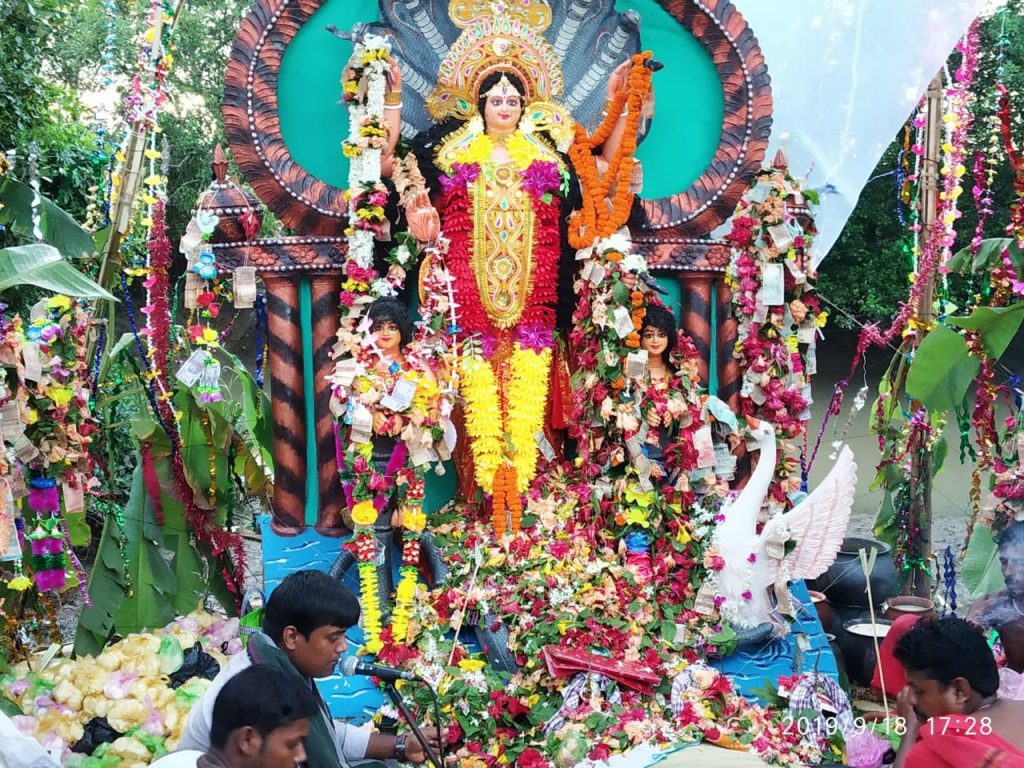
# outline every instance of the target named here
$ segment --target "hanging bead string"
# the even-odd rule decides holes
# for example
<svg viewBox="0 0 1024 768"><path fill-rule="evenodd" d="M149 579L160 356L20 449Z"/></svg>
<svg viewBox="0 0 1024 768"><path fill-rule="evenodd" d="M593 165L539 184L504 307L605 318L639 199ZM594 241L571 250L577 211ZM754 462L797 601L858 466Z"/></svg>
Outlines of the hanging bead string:
<svg viewBox="0 0 1024 768"><path fill-rule="evenodd" d="M94 395L98 384L102 358L104 353L107 333L105 324L99 326L97 338L96 349L89 380L89 386L90 392Z"/></svg>
<svg viewBox="0 0 1024 768"><path fill-rule="evenodd" d="M264 385L263 367L265 358L265 333L264 329L268 319L264 292L260 291L257 295L254 305L255 319L255 346L256 350L255 367L255 380L258 386L262 389Z"/></svg>
<svg viewBox="0 0 1024 768"><path fill-rule="evenodd" d="M943 616L950 614L955 614L958 606L958 599L956 589L956 559L953 553L951 546L947 545L944 551L944 571L945 605L943 609Z"/></svg>

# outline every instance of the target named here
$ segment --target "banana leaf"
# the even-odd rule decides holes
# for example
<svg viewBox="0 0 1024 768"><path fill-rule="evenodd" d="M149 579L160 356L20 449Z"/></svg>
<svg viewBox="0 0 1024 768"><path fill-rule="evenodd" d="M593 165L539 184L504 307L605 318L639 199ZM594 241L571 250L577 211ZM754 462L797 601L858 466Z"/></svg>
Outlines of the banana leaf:
<svg viewBox="0 0 1024 768"><path fill-rule="evenodd" d="M117 299L65 260L55 247L41 242L27 245L11 247L0 250L0 292L22 285L32 285L58 293L80 298L99 298L113 301Z"/></svg>
<svg viewBox="0 0 1024 768"><path fill-rule="evenodd" d="M153 515L153 507L144 488L141 458L134 472L129 502L124 514L125 544L128 581L131 585L131 595L121 603L115 615L116 630L121 634L162 627L175 618L173 599L178 586L177 579L159 550L162 539L162 532Z"/></svg>
<svg viewBox="0 0 1024 768"><path fill-rule="evenodd" d="M932 411L951 411L962 402L980 367L979 360L969 355L964 338L955 331L943 325L937 325L924 339L914 354L914 358L907 375L905 387L909 396L923 403Z"/></svg>
<svg viewBox="0 0 1024 768"><path fill-rule="evenodd" d="M966 317L950 317L946 319L950 325L969 330L978 331L981 335L986 353L995 360L1001 358L1024 320L1024 302L1005 307L979 307Z"/></svg>
<svg viewBox="0 0 1024 768"><path fill-rule="evenodd" d="M210 590L208 586L208 563L198 552L192 539L181 502L173 495L164 491L174 486L169 452L160 456L154 451L154 462L161 489L161 502L164 518L162 541L164 548L175 552L170 565L177 582L177 588L172 598L173 610L181 616L194 611Z"/></svg>
<svg viewBox="0 0 1024 768"><path fill-rule="evenodd" d="M128 553L121 554L126 542L114 515L108 514L104 522L94 563L87 581L87 589L93 604L83 609L76 632L74 650L77 655L96 655L102 651L115 628L115 614L128 593L128 586L125 562ZM124 510L125 519L141 517L143 510L143 497L144 493L141 471L141 462L137 460L129 498Z"/></svg>
<svg viewBox="0 0 1024 768"><path fill-rule="evenodd" d="M40 227L43 241L51 245L67 258L74 260L91 255L97 250L92 235L82 227L66 212L46 197L40 195ZM35 193L30 186L7 175L0 179L0 225L8 226L29 239L33 239L32 204Z"/></svg>
<svg viewBox="0 0 1024 768"><path fill-rule="evenodd" d="M976 253L972 255L970 246L963 248L952 256L948 264L950 270L960 272L967 270L976 271L993 268L1001 263L1003 250L1007 250L1011 260L1019 274L1020 269L1024 264L1024 257L1017 243L1015 238L989 238L981 241L980 245Z"/></svg>
<svg viewBox="0 0 1024 768"><path fill-rule="evenodd" d="M962 568L963 581L975 597L1003 589L1005 582L999 559L999 552L990 528L982 525L976 525L969 540Z"/></svg>

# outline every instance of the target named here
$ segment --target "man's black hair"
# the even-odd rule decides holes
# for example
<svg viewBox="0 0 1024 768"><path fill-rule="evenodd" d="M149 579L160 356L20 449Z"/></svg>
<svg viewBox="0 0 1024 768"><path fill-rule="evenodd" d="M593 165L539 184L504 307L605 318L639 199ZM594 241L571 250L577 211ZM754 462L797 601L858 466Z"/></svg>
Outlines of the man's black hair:
<svg viewBox="0 0 1024 768"><path fill-rule="evenodd" d="M285 627L293 625L307 640L314 630L328 625L346 630L358 623L360 612L359 602L355 595L336 579L321 571L313 570L302 570L288 575L271 594L263 610L262 629L276 643L280 644Z"/></svg>
<svg viewBox="0 0 1024 768"><path fill-rule="evenodd" d="M641 329L641 336L645 328L651 327L663 331L667 336L666 348L663 354L664 358L667 362L671 353L678 346L678 335L676 319L672 312L661 306L652 304L647 307Z"/></svg>
<svg viewBox="0 0 1024 768"><path fill-rule="evenodd" d="M481 83L477 96L477 106L480 117L483 117L488 93L504 76L518 93L523 103L520 105L525 113L525 97L526 90L520 78L510 71L500 70L487 75Z"/></svg>
<svg viewBox="0 0 1024 768"><path fill-rule="evenodd" d="M413 337L413 324L405 307L398 300L387 298L375 300L368 310L368 316L374 325L378 323L390 321L396 324L400 332L400 343L403 348L411 342Z"/></svg>
<svg viewBox="0 0 1024 768"><path fill-rule="evenodd" d="M210 744L214 749L223 750L231 733L244 727L252 727L265 739L275 730L302 719L308 719L318 715L318 705L310 690L295 676L274 668L256 664L245 669L227 681L218 694L214 704L210 734Z"/></svg>
<svg viewBox="0 0 1024 768"><path fill-rule="evenodd" d="M894 656L908 670L916 672L937 681L944 690L954 679L962 677L969 682L973 690L985 698L998 691L999 677L996 662L983 634L974 624L953 615L933 620L916 622L898 642L894 650Z"/></svg>

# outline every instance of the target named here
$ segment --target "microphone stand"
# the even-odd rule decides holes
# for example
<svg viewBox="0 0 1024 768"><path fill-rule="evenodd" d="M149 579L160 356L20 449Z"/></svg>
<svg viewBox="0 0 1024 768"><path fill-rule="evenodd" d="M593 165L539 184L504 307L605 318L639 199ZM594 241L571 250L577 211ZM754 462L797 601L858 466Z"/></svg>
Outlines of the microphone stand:
<svg viewBox="0 0 1024 768"><path fill-rule="evenodd" d="M388 681L384 681L384 685L385 691L391 700L399 710L411 728L418 741L423 747L428 760L437 768L443 768L439 759L432 749L418 724L411 714L400 693L392 682Z"/></svg>

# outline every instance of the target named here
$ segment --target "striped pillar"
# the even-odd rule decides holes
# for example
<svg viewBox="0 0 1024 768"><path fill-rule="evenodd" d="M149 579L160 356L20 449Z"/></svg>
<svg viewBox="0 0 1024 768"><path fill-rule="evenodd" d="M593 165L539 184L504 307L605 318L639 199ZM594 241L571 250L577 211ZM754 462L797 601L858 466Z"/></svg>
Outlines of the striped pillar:
<svg viewBox="0 0 1024 768"><path fill-rule="evenodd" d="M699 372L702 387L709 387L711 383L709 364L711 357L711 345L715 336L711 327L714 273L690 271L681 271L677 273L681 291L681 329L694 343L700 355Z"/></svg>
<svg viewBox="0 0 1024 768"><path fill-rule="evenodd" d="M733 314L731 303L732 298L731 290L720 276L715 282L718 305L718 353L717 357L718 371L718 397L729 405L733 413L739 413L740 404L739 399L743 373L734 352L735 345L738 337L738 323Z"/></svg>
<svg viewBox="0 0 1024 768"><path fill-rule="evenodd" d="M314 378L313 382L318 493L316 529L319 533L329 536L342 536L348 530L342 519L343 494L340 482L335 448L334 419L330 410L331 387L326 377L333 372L332 352L339 324L338 308L341 280L340 272L314 276L311 280L312 340Z"/></svg>
<svg viewBox="0 0 1024 768"><path fill-rule="evenodd" d="M263 277L267 292L269 362L271 379L271 410L274 423L274 439L273 448L275 467L272 528L280 534L293 535L304 530L305 482L307 467L305 437L302 343L299 302L299 283L294 278L268 274Z"/></svg>

